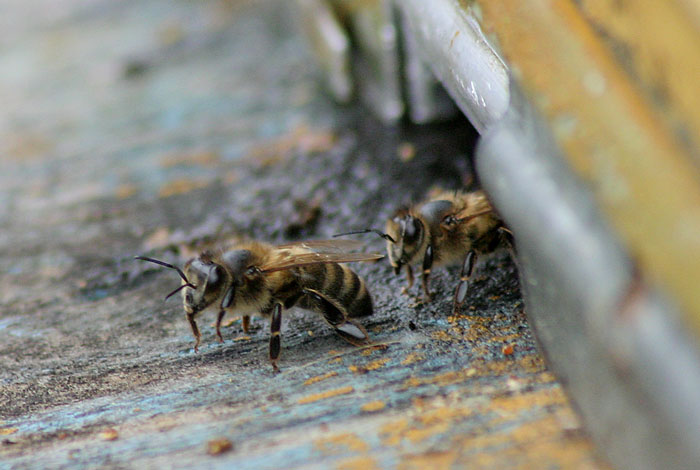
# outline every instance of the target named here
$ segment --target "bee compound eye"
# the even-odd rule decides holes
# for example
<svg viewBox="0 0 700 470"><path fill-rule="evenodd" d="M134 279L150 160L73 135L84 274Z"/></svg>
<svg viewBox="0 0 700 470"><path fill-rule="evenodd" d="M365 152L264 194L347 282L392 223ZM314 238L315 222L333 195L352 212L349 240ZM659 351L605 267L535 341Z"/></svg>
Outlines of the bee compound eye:
<svg viewBox="0 0 700 470"><path fill-rule="evenodd" d="M212 288L218 286L224 279L225 274L223 269L220 265L215 265L210 271L208 276L207 283L208 288Z"/></svg>
<svg viewBox="0 0 700 470"><path fill-rule="evenodd" d="M417 239L419 235L421 229L420 222L416 218L412 217L408 217L404 222L404 230L403 237L405 242L409 244L414 243Z"/></svg>

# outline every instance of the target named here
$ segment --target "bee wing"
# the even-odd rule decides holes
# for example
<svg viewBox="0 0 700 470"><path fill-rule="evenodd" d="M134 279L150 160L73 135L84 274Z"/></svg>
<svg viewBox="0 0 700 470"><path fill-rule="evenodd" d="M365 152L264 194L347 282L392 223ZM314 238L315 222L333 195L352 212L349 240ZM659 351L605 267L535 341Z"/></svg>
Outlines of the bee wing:
<svg viewBox="0 0 700 470"><path fill-rule="evenodd" d="M318 264L331 263L344 263L351 262L370 261L380 259L385 256L377 253L326 253L310 252L292 253L283 249L280 257L260 267L261 272L270 272L279 271L296 267Z"/></svg>
<svg viewBox="0 0 700 470"><path fill-rule="evenodd" d="M361 248L364 244L360 241L344 239L330 239L326 240L312 240L302 241L278 245L277 248L282 249L288 249L299 248L306 249L313 252L320 253L342 253Z"/></svg>

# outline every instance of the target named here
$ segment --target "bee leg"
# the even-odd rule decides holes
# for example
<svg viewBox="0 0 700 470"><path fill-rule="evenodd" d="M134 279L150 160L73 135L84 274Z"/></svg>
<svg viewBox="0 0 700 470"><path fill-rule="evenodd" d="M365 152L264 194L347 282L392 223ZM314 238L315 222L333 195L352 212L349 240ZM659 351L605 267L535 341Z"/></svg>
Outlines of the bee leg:
<svg viewBox="0 0 700 470"><path fill-rule="evenodd" d="M250 316L248 315L244 315L242 318L242 325L243 331L245 334L249 334L250 322Z"/></svg>
<svg viewBox="0 0 700 470"><path fill-rule="evenodd" d="M407 286L403 287L402 290L402 294L408 294L409 290L413 285L414 281L413 271L411 266L407 264L406 263L405 267L407 279Z"/></svg>
<svg viewBox="0 0 700 470"><path fill-rule="evenodd" d="M233 304L235 296L235 288L232 286L227 290L221 303L217 318L216 325L216 333L220 342L223 343L223 340L220 329L223 318L225 314L225 309L229 308Z"/></svg>
<svg viewBox="0 0 700 470"><path fill-rule="evenodd" d="M360 324L347 318L341 325L337 325L335 328L336 333L351 344L358 346L366 345L370 342L368 334L365 328Z"/></svg>
<svg viewBox="0 0 700 470"><path fill-rule="evenodd" d="M222 321L223 318L225 314L225 310L221 309L218 313L216 323L216 333L220 343L224 343L220 329Z"/></svg>
<svg viewBox="0 0 700 470"><path fill-rule="evenodd" d="M201 335L199 331L198 327L193 314L187 314L187 319L190 325L193 335L196 339L194 347L195 352L198 352L198 347L200 343Z"/></svg>
<svg viewBox="0 0 700 470"><path fill-rule="evenodd" d="M433 253L432 246L428 244L424 257L423 264L422 279L421 277L424 296L424 300L426 303L432 301L432 295L429 290L428 284L428 280L433 262Z"/></svg>
<svg viewBox="0 0 700 470"><path fill-rule="evenodd" d="M270 332L271 334L269 346L269 355L271 363L275 372L279 371L277 364L281 348L281 339L280 335L282 312L282 305L278 303L273 307L270 326Z"/></svg>
<svg viewBox="0 0 700 470"><path fill-rule="evenodd" d="M498 230L501 237L504 241L507 247L513 252L515 251L515 242L513 232L505 226L500 226Z"/></svg>
<svg viewBox="0 0 700 470"><path fill-rule="evenodd" d="M472 274L475 264L477 256L475 250L470 250L465 257L461 270L460 279L455 291L453 306L453 314L456 313L459 308L465 301L468 289L468 281Z"/></svg>
<svg viewBox="0 0 700 470"><path fill-rule="evenodd" d="M348 319L345 313L323 296L317 292L305 289L304 292L314 305L314 309L322 314L324 318L335 330L337 334L347 341L354 345L365 345L369 340L367 332L360 324Z"/></svg>

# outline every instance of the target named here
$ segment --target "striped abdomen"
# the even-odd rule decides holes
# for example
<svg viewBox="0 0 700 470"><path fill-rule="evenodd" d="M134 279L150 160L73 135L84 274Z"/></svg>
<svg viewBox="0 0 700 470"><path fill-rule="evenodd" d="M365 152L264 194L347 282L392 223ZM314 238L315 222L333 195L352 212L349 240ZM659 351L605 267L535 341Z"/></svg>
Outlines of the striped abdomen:
<svg viewBox="0 0 700 470"><path fill-rule="evenodd" d="M299 268L299 282L302 289L308 289L318 293L340 308L347 317L359 317L371 315L373 311L372 300L364 282L355 272L345 265L333 263L304 266ZM313 308L312 304L302 299L300 306L304 308Z"/></svg>

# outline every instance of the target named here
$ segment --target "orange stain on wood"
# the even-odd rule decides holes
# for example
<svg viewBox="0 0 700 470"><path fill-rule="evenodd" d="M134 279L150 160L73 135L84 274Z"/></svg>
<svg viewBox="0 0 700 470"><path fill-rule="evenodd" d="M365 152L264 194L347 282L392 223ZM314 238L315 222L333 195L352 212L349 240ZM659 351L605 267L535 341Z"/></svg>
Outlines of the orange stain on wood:
<svg viewBox="0 0 700 470"><path fill-rule="evenodd" d="M561 388L560 387L538 390L533 392L494 397L491 401L490 409L501 413L516 414L523 410L535 407L544 408L553 405L566 405L568 402Z"/></svg>
<svg viewBox="0 0 700 470"><path fill-rule="evenodd" d="M364 453L369 450L368 444L361 439L356 433L341 433L315 440L314 441L314 447L321 452L325 454L334 454L346 452Z"/></svg>
<svg viewBox="0 0 700 470"><path fill-rule="evenodd" d="M364 356L368 356L372 354L372 353L376 351L380 351L384 350L388 348L388 346L384 344L379 344L381 345L377 345L363 349L361 353Z"/></svg>
<svg viewBox="0 0 700 470"><path fill-rule="evenodd" d="M406 356L406 357L401 363L401 365L408 365L425 360L425 356L421 354L415 353L411 353Z"/></svg>
<svg viewBox="0 0 700 470"><path fill-rule="evenodd" d="M389 422L381 428L379 433L384 444L390 446L396 446L405 441L413 445L423 442L435 436L449 433L453 425L473 414L472 408L455 404L449 404L442 400L435 400L428 402L418 399L410 411L411 419L403 418Z"/></svg>
<svg viewBox="0 0 700 470"><path fill-rule="evenodd" d="M300 398L298 401L299 404L306 404L337 396L351 393L355 390L352 386L348 386L334 389Z"/></svg>
<svg viewBox="0 0 700 470"><path fill-rule="evenodd" d="M543 372L545 368L543 359L537 355L530 355L514 360L509 358L501 361L487 361L483 359L477 359L471 362L470 367L461 370L448 372L426 377L410 377L404 381L402 388L406 389L422 385L434 384L442 386L450 385L466 381L472 377L483 376L503 375L508 373L517 372L536 373Z"/></svg>
<svg viewBox="0 0 700 470"><path fill-rule="evenodd" d="M418 419L423 425L431 425L452 420L456 418L462 418L471 415L473 412L471 408L463 406L441 406L435 409L430 409L419 416Z"/></svg>
<svg viewBox="0 0 700 470"><path fill-rule="evenodd" d="M332 372L309 378L302 384L306 385L310 385L327 379L338 375L338 373L334 371L330 371Z"/></svg>
<svg viewBox="0 0 700 470"><path fill-rule="evenodd" d="M462 382L477 375L476 369L472 368L456 371L452 371L429 377L411 377L405 381L402 388L404 389L426 384L437 384L443 386Z"/></svg>
<svg viewBox="0 0 700 470"><path fill-rule="evenodd" d="M514 334L500 335L493 336L490 340L490 341L495 342L503 342L516 341L522 337L519 333L515 333Z"/></svg>
<svg viewBox="0 0 700 470"><path fill-rule="evenodd" d="M404 455L399 463L397 468L400 470L444 470L452 468L458 456L457 451L446 451L444 452L429 452L421 454Z"/></svg>
<svg viewBox="0 0 700 470"><path fill-rule="evenodd" d="M371 457L367 456L357 457L348 459L340 462L336 465L336 470L376 470L380 468L377 463L376 460Z"/></svg>
<svg viewBox="0 0 700 470"><path fill-rule="evenodd" d="M362 366L357 366L353 365L349 366L349 370L354 373L365 373L369 371L377 370L385 365L389 362L389 358L381 358L383 359L378 359L367 364Z"/></svg>
<svg viewBox="0 0 700 470"><path fill-rule="evenodd" d="M118 431L112 428L103 431L99 433L99 438L106 441L112 441L117 440L119 436Z"/></svg>
<svg viewBox="0 0 700 470"><path fill-rule="evenodd" d="M450 423L445 422L441 422L429 427L421 428L416 428L410 429L405 433L403 437L409 441L414 444L422 442L431 437L437 435L445 433L450 429Z"/></svg>
<svg viewBox="0 0 700 470"><path fill-rule="evenodd" d="M376 370L382 367L388 363L389 362L389 358L381 358L383 359L378 359L369 363L365 366L365 369L370 370Z"/></svg>
<svg viewBox="0 0 700 470"><path fill-rule="evenodd" d="M447 332L445 331L436 331L432 333L431 334L431 339L438 341L449 342L454 340L454 337Z"/></svg>
<svg viewBox="0 0 700 470"><path fill-rule="evenodd" d="M361 406L361 410L367 412L373 412L383 410L386 406L386 404L382 401L371 401L373 402L368 402L364 404Z"/></svg>
<svg viewBox="0 0 700 470"><path fill-rule="evenodd" d="M541 373L538 380L543 383L548 382L556 382L556 377L550 372L546 371Z"/></svg>
<svg viewBox="0 0 700 470"><path fill-rule="evenodd" d="M220 455L227 452L231 451L233 448L233 443L229 439L225 438L217 438L219 439L214 439L207 442L207 453L213 456Z"/></svg>

